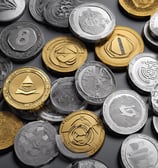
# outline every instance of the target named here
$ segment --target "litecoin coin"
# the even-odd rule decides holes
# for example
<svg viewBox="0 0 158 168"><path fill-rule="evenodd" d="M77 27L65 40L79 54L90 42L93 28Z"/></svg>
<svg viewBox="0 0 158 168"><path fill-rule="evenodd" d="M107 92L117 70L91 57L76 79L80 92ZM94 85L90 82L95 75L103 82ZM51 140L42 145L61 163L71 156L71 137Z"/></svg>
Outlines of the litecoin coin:
<svg viewBox="0 0 158 168"><path fill-rule="evenodd" d="M77 90L81 97L82 97L90 104L97 105L102 105L105 99L109 94L115 90L116 86L116 82L114 76L112 72L107 66L102 63L96 61L92 61L85 64L79 69L77 71L75 75L75 82Z"/></svg>
<svg viewBox="0 0 158 168"><path fill-rule="evenodd" d="M18 133L15 138L14 143L14 148L16 155L20 161L27 165L32 166L40 166L46 164L58 155L58 152L56 146L55 139L56 133L57 135L56 130L52 125L47 122L41 121L34 121L36 122L31 122L25 125Z"/></svg>
<svg viewBox="0 0 158 168"><path fill-rule="evenodd" d="M121 160L125 168L157 168L158 166L158 143L152 138L146 135L140 134L133 134L126 138L122 144L121 149Z"/></svg>
<svg viewBox="0 0 158 168"><path fill-rule="evenodd" d="M158 59L157 55L150 53L142 53L137 55L130 61L128 69L128 74L130 78L130 79L135 86L141 90L148 93L149 92L151 92L155 84L156 83L154 82L158 80Z"/></svg>
<svg viewBox="0 0 158 168"><path fill-rule="evenodd" d="M151 17L149 21L149 27L150 33L153 37L154 38L158 40L158 23L157 25L158 19L158 12L157 12L155 13L151 16Z"/></svg>
<svg viewBox="0 0 158 168"><path fill-rule="evenodd" d="M142 98L135 92L131 90L121 90L114 92L106 98L104 103L103 106L103 117L105 122L108 126L110 129L119 134L123 134L126 135L134 133L140 130L145 124L147 120L148 114L147 106L146 105Z"/></svg>
<svg viewBox="0 0 158 168"><path fill-rule="evenodd" d="M157 116L158 114L158 83L156 83L151 92L151 103L153 110L153 111Z"/></svg>
<svg viewBox="0 0 158 168"><path fill-rule="evenodd" d="M156 132L158 135L158 117L154 116L153 117L153 125Z"/></svg>
<svg viewBox="0 0 158 168"><path fill-rule="evenodd" d="M73 9L70 15L69 20L70 27L73 33L78 36L78 37L90 42L94 42L99 41L102 39L104 39L110 36L114 29L115 25L115 17L111 11L105 6L103 4L97 3L85 3Z"/></svg>
<svg viewBox="0 0 158 168"><path fill-rule="evenodd" d="M35 57L39 52L42 48L44 43L44 37L39 27L35 24L31 22L17 22L13 24L8 26L4 29L2 31L0 35L0 50L8 57L14 61L17 61L22 62L27 61Z"/></svg>

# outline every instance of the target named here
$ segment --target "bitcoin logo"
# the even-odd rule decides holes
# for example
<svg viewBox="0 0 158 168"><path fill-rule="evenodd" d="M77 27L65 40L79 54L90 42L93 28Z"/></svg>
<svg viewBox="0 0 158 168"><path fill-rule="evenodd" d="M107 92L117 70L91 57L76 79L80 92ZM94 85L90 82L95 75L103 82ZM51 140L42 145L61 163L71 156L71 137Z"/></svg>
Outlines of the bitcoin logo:
<svg viewBox="0 0 158 168"><path fill-rule="evenodd" d="M16 4L14 0L0 0L0 12L4 10L16 10L17 5Z"/></svg>
<svg viewBox="0 0 158 168"><path fill-rule="evenodd" d="M121 105L120 109L121 115L128 116L126 117L131 117L136 116L136 112L137 113L134 108L135 108L134 104L133 106L129 106Z"/></svg>
<svg viewBox="0 0 158 168"><path fill-rule="evenodd" d="M134 4L137 8L146 8L151 6L154 2L154 0L132 0Z"/></svg>

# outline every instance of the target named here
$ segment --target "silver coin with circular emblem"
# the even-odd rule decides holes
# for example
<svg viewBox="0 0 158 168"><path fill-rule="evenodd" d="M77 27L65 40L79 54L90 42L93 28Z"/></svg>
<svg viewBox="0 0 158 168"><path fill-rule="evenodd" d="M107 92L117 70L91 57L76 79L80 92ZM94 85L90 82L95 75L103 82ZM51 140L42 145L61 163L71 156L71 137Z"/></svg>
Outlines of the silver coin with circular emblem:
<svg viewBox="0 0 158 168"><path fill-rule="evenodd" d="M153 125L156 132L158 135L158 117L154 116L153 117Z"/></svg>
<svg viewBox="0 0 158 168"><path fill-rule="evenodd" d="M152 36L154 38L158 40L158 12L154 13L151 17L149 21L149 29L150 33Z"/></svg>
<svg viewBox="0 0 158 168"><path fill-rule="evenodd" d="M150 53L143 53L135 56L130 62L128 68L128 74L130 79L134 85L142 91L147 92L145 93L151 92L155 84L155 81L158 80L158 56L156 54Z"/></svg>
<svg viewBox="0 0 158 168"><path fill-rule="evenodd" d="M35 167L43 165L47 163L57 156L58 155L58 151L56 147L55 137L57 133L55 128L50 124L48 122L40 121L34 121L36 122L31 122L25 125L18 133L15 138L14 143L14 147L15 153L17 157L20 161L26 165L33 166Z"/></svg>
<svg viewBox="0 0 158 168"><path fill-rule="evenodd" d="M11 21L16 19L22 15L25 9L25 5L26 6L25 0L0 0L0 22L6 22Z"/></svg>
<svg viewBox="0 0 158 168"><path fill-rule="evenodd" d="M8 26L4 29L2 31L0 35L0 50L8 57L14 61L17 61L22 62L27 61L35 57L39 52L42 48L44 44L44 38L43 34L40 29L37 25L31 22L17 22L13 24Z"/></svg>
<svg viewBox="0 0 158 168"><path fill-rule="evenodd" d="M147 106L146 105L144 101L135 91L129 90L119 90L114 92L106 98L104 103L103 106L103 118L108 127L113 131L119 134L127 135L130 134L134 133L140 130L145 124L147 120L148 114Z"/></svg>
<svg viewBox="0 0 158 168"><path fill-rule="evenodd" d="M158 84L157 81L151 92L151 104L153 111L157 116L158 114Z"/></svg>
<svg viewBox="0 0 158 168"><path fill-rule="evenodd" d="M142 134L135 134L131 135L124 140L121 147L121 160L125 168L157 168L158 166L158 144L156 140L146 135Z"/></svg>
<svg viewBox="0 0 158 168"><path fill-rule="evenodd" d="M107 96L114 91L116 87L116 83L114 75L110 69L104 64L100 62L94 61L90 61L82 66L82 67L78 69L75 75L75 82L77 90L81 97L82 97L90 104L96 105L100 105L103 104L104 101Z"/></svg>
<svg viewBox="0 0 158 168"><path fill-rule="evenodd" d="M105 6L103 4L97 3L85 3L81 5L80 5L72 10L71 15L70 13L69 21L70 27L73 33L78 36L78 37L90 42L96 42L106 38L110 36L114 29L115 25L115 17L113 13Z"/></svg>

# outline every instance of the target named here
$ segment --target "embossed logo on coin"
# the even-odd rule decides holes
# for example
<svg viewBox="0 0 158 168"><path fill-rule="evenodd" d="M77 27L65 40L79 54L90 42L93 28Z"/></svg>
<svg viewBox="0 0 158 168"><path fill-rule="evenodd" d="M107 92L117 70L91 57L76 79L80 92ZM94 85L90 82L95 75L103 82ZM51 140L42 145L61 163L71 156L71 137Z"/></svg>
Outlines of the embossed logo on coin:
<svg viewBox="0 0 158 168"><path fill-rule="evenodd" d="M137 8L146 8L151 6L154 2L154 0L132 0L132 1Z"/></svg>
<svg viewBox="0 0 158 168"><path fill-rule="evenodd" d="M4 10L15 10L17 6L14 0L0 0L0 12Z"/></svg>

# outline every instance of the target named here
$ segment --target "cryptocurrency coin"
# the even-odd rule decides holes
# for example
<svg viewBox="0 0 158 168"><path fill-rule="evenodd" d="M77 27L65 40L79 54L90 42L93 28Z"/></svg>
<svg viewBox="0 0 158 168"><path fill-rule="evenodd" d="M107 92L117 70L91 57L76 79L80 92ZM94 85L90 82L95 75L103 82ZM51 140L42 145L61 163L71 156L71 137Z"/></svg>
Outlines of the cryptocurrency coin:
<svg viewBox="0 0 158 168"><path fill-rule="evenodd" d="M61 122L59 133L61 136L62 141L66 148L71 151L75 153L87 153L88 156L90 156L96 153L104 143L105 133L102 122L99 118L99 117L94 114L93 112L86 110L81 110L72 113L66 117L62 123Z"/></svg>
<svg viewBox="0 0 158 168"><path fill-rule="evenodd" d="M16 19L21 16L25 9L25 4L26 6L25 0L0 0L0 22L6 22L11 21L15 19Z"/></svg>
<svg viewBox="0 0 158 168"><path fill-rule="evenodd" d="M110 93L114 91L116 87L116 83L115 78L112 72L107 66L102 63L95 61L90 61L82 66L82 67L78 69L75 75L75 82L77 90L81 97L83 97L89 104L98 105L104 104L103 103L105 99Z"/></svg>
<svg viewBox="0 0 158 168"><path fill-rule="evenodd" d="M119 0L119 3L122 8L131 16L134 16L136 18L143 18L147 17L151 15L156 11L158 10L158 1L156 0Z"/></svg>
<svg viewBox="0 0 158 168"><path fill-rule="evenodd" d="M153 111L157 116L158 114L158 83L156 83L153 88L151 92L151 103Z"/></svg>
<svg viewBox="0 0 158 168"><path fill-rule="evenodd" d="M32 166L39 166L43 165L47 163L57 156L58 154L57 147L56 149L55 137L57 133L55 127L48 123L49 122L39 121L34 121L36 122L31 122L25 125L18 133L15 138L14 143L14 148L16 155L20 161L27 165Z"/></svg>
<svg viewBox="0 0 158 168"><path fill-rule="evenodd" d="M62 36L64 37L59 37L52 40L47 43L44 48L42 53L42 57L43 61L48 68L54 71L65 73L72 72L79 68L80 66L84 64L87 59L88 53L86 47L82 42L75 38L67 36Z"/></svg>
<svg viewBox="0 0 158 168"><path fill-rule="evenodd" d="M130 79L135 86L141 90L148 93L149 92L151 92L153 87L154 87L156 79L157 81L158 79L158 59L157 55L156 55L152 53L142 53L137 55L130 61L128 69L128 74L130 78Z"/></svg>
<svg viewBox="0 0 158 168"><path fill-rule="evenodd" d="M3 29L0 35L0 49L6 56L15 61L22 62L27 61L35 57L42 48L44 43L44 37L42 32L41 32L39 27L35 24L31 22L17 22L15 23L10 25Z"/></svg>
<svg viewBox="0 0 158 168"><path fill-rule="evenodd" d="M108 40L109 41L103 41L97 44L95 48L95 50L96 54L101 61L106 64L107 64L112 67L124 67L128 66L129 62L135 55L143 52L144 50L144 44L142 39L138 33L134 30L128 27L118 26L116 27L115 27L114 31Z"/></svg>
<svg viewBox="0 0 158 168"><path fill-rule="evenodd" d="M7 103L16 109L21 110L28 110L33 111L39 109L49 97L50 91L51 86L49 77L44 73L41 69L33 67L22 67L24 68L20 68L14 71L6 78L3 89L3 96Z"/></svg>
<svg viewBox="0 0 158 168"><path fill-rule="evenodd" d="M105 101L103 105L103 119L110 129L119 134L123 134L126 135L134 133L140 130L145 124L147 120L148 114L147 106L146 105L142 98L135 92L131 90L119 90L114 92L105 99Z"/></svg>
<svg viewBox="0 0 158 168"><path fill-rule="evenodd" d="M157 134L158 132L158 117L154 116L153 117L153 125L156 132Z"/></svg>
<svg viewBox="0 0 158 168"><path fill-rule="evenodd" d="M86 101L80 97L76 89L75 84L75 78L73 77L66 77L64 78L60 78L54 81L52 84L50 96L51 102L52 104L59 113L64 114L69 114L74 111L80 110L81 109L85 109L87 105Z"/></svg>
<svg viewBox="0 0 158 168"><path fill-rule="evenodd" d="M149 29L150 33L152 36L154 38L158 40L158 23L157 25L158 19L158 12L157 12L155 13L151 16L151 17L149 21Z"/></svg>
<svg viewBox="0 0 158 168"><path fill-rule="evenodd" d="M132 135L131 135L124 140L121 147L121 160L125 168L157 168L158 166L158 145L155 139L143 134L134 134Z"/></svg>
<svg viewBox="0 0 158 168"><path fill-rule="evenodd" d="M0 115L0 129L1 127L0 136L0 150L3 150L8 148L12 146L14 142L14 139L18 131L22 128L23 124L22 121L19 120L15 115L10 112L5 112L7 111L3 112L1 110Z"/></svg>

